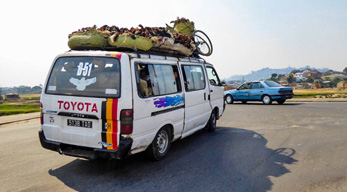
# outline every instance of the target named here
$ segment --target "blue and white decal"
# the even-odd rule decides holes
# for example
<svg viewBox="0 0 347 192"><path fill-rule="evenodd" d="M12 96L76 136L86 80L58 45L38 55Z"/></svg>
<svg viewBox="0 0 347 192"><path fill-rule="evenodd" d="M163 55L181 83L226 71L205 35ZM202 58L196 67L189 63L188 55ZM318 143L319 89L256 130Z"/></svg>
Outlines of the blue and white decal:
<svg viewBox="0 0 347 192"><path fill-rule="evenodd" d="M155 98L154 101L154 103L155 107L160 108L164 108L170 106L177 106L184 103L184 97L180 95L178 95L171 97L172 96L167 96L159 98Z"/></svg>

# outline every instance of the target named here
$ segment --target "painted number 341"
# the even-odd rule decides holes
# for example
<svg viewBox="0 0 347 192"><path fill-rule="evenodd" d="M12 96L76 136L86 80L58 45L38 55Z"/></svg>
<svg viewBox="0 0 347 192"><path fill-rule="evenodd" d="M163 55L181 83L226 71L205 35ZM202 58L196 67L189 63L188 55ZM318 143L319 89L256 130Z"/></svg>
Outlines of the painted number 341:
<svg viewBox="0 0 347 192"><path fill-rule="evenodd" d="M78 66L77 76L82 76L80 75L86 76L90 76L91 71L92 67L93 64L91 63L85 62L87 63L80 62Z"/></svg>

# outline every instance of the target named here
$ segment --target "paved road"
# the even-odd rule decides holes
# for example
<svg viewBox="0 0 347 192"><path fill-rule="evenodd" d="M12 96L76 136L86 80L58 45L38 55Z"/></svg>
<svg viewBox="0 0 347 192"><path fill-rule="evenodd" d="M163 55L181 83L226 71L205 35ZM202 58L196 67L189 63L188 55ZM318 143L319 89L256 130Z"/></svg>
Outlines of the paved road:
<svg viewBox="0 0 347 192"><path fill-rule="evenodd" d="M223 117L218 123L218 129L213 133L199 132L185 139L173 143L171 150L166 159L159 162L150 162L145 159L142 154L132 156L125 161L90 161L64 156L41 148L37 135L39 128L39 119L14 124L0 125L0 191L108 191L255 191L259 192L270 191L347 191L347 103L290 103L283 105L277 105L265 106L258 103L253 104L238 104L228 105Z"/></svg>

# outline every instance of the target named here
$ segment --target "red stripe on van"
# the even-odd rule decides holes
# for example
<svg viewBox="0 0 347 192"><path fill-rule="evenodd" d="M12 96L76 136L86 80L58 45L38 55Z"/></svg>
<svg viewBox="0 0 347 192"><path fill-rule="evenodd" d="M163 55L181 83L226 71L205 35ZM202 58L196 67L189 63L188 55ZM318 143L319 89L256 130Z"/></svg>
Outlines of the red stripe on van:
<svg viewBox="0 0 347 192"><path fill-rule="evenodd" d="M112 106L112 120L117 120L117 116L118 104L118 99L113 99Z"/></svg>
<svg viewBox="0 0 347 192"><path fill-rule="evenodd" d="M113 122L112 137L113 148L114 150L118 149L118 141L117 143L118 137L117 135L118 129L117 112L118 110L118 99L114 99L112 105L112 118Z"/></svg>
<svg viewBox="0 0 347 192"><path fill-rule="evenodd" d="M114 150L118 149L118 145L117 142L118 144L117 139L118 141L117 137L118 138L117 134L118 130L118 125L117 121L113 121L113 129L112 136L112 140L113 146L112 144L113 150Z"/></svg>

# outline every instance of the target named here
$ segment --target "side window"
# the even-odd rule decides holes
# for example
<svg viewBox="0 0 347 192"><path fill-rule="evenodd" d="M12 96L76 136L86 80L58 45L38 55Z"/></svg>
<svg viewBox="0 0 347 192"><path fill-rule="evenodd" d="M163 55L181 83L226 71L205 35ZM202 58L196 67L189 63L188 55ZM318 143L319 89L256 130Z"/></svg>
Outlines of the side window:
<svg viewBox="0 0 347 192"><path fill-rule="evenodd" d="M251 83L245 83L239 87L239 91L240 90L250 89Z"/></svg>
<svg viewBox="0 0 347 192"><path fill-rule="evenodd" d="M263 84L260 83L260 88L264 88Z"/></svg>
<svg viewBox="0 0 347 192"><path fill-rule="evenodd" d="M214 68L210 67L206 67L207 73L208 78L211 85L220 86L221 84L217 74Z"/></svg>
<svg viewBox="0 0 347 192"><path fill-rule="evenodd" d="M241 90L246 89L247 84L243 84L237 89Z"/></svg>
<svg viewBox="0 0 347 192"><path fill-rule="evenodd" d="M203 74L203 69L201 66L185 65L181 67L183 68L182 69L184 77L184 81L186 91L192 91L205 89L206 86L204 72Z"/></svg>
<svg viewBox="0 0 347 192"><path fill-rule="evenodd" d="M176 93L181 91L180 83L179 82L178 71L177 66L173 65L168 65L140 64L136 64L138 71L137 79L138 81L138 89L142 97L156 96Z"/></svg>
<svg viewBox="0 0 347 192"><path fill-rule="evenodd" d="M261 84L262 83L257 82L255 83L253 83L251 89L258 89L263 88Z"/></svg>

